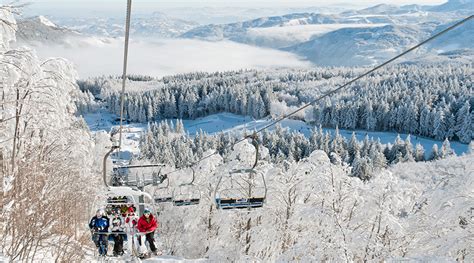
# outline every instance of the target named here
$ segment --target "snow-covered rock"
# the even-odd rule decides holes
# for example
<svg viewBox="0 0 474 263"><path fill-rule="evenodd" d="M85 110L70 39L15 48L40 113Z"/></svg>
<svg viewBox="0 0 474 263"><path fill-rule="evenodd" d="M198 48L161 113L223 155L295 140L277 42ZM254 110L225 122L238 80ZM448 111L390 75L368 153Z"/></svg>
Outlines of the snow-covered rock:
<svg viewBox="0 0 474 263"><path fill-rule="evenodd" d="M18 31L17 36L19 41L29 43L33 42L54 43L63 43L66 38L81 36L78 32L62 27L58 26L45 17L43 16L38 16L36 17L26 18L18 21Z"/></svg>

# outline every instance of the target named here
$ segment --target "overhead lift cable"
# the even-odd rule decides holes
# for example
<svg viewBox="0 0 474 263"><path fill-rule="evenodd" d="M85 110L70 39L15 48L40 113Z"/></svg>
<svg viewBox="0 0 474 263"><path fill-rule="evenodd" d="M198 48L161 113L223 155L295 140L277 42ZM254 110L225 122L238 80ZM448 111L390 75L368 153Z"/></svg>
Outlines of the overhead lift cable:
<svg viewBox="0 0 474 263"><path fill-rule="evenodd" d="M314 104L338 92L347 88L352 84L387 65L396 60L404 56L418 48L428 43L450 31L460 26L470 20L474 18L474 15L471 15L457 22L443 30L433 35L427 39L410 48L405 51L382 63L369 70L338 87L325 93L322 95L288 114L284 114L265 126L255 131L255 134L261 133L263 131L269 128L290 117ZM231 145L224 148L224 150L231 149L237 144L242 142L248 139L251 139L253 135L247 135L237 141ZM219 152L215 151L214 153L207 155L196 161L189 166L194 166L199 163L217 154ZM184 166L183 168L179 168L166 174L169 175L175 173L185 168Z"/></svg>
<svg viewBox="0 0 474 263"><path fill-rule="evenodd" d="M123 120L125 93L128 58L129 37L131 20L131 14L132 0L127 0L127 12L126 17L125 36L124 53L123 68L122 81L121 102L120 117L119 140L118 145L113 145L111 149L105 154L103 161L103 180L106 187L109 187L106 179L107 175L107 171L106 166L108 156L114 151L121 148L122 142Z"/></svg>
<svg viewBox="0 0 474 263"><path fill-rule="evenodd" d="M123 120L125 93L125 91L127 76L128 54L129 44L130 27L131 21L131 10L132 0L128 0L127 3L126 25L125 29L125 33L124 56L123 67L122 82L121 101L120 118L119 143L118 148L120 149L121 148L122 140Z"/></svg>

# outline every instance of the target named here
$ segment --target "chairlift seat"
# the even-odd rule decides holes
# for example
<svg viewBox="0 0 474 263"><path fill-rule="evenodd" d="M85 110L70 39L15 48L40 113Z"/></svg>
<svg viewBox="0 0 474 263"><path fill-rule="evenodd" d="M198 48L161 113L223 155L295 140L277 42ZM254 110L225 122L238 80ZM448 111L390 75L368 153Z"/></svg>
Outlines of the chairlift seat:
<svg viewBox="0 0 474 263"><path fill-rule="evenodd" d="M173 200L173 198L171 197L155 197L155 203L163 203L172 202Z"/></svg>
<svg viewBox="0 0 474 263"><path fill-rule="evenodd" d="M263 207L264 202L265 198L263 197L253 197L249 198L216 198L216 203L218 208L221 209L234 209L253 208L258 208Z"/></svg>
<svg viewBox="0 0 474 263"><path fill-rule="evenodd" d="M200 203L200 199L198 198L194 198L192 199L175 200L173 200L174 207L175 206L183 206L196 205Z"/></svg>

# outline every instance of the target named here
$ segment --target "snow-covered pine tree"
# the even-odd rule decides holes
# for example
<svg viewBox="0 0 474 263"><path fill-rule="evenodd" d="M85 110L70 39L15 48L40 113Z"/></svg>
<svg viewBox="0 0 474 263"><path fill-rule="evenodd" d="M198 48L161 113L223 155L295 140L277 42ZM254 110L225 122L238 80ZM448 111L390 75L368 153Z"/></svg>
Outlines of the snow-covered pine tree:
<svg viewBox="0 0 474 263"><path fill-rule="evenodd" d="M431 161L440 159L440 155L439 151L438 146L437 144L434 144L432 148L432 149L429 159Z"/></svg>
<svg viewBox="0 0 474 263"><path fill-rule="evenodd" d="M423 146L419 143L417 143L415 147L414 159L418 162L426 160L425 159L425 152Z"/></svg>
<svg viewBox="0 0 474 263"><path fill-rule="evenodd" d="M440 152L439 151L440 158L445 158L454 155L454 151L451 148L449 140L446 138L443 142Z"/></svg>
<svg viewBox="0 0 474 263"><path fill-rule="evenodd" d="M408 135L404 142L403 153L404 162L409 162L414 161L414 151L413 146L411 142L411 137L412 136Z"/></svg>
<svg viewBox="0 0 474 263"><path fill-rule="evenodd" d="M456 118L456 124L457 130L456 134L460 141L464 143L470 143L471 141L474 137L474 120L473 122L474 116L474 110L472 113L470 110L470 104L468 99L464 104L458 112Z"/></svg>

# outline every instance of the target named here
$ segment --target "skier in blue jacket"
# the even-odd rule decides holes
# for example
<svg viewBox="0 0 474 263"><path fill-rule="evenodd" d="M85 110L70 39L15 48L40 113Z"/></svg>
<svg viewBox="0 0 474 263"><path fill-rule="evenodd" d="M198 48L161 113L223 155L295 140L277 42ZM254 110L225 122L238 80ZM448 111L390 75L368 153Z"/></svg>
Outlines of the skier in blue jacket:
<svg viewBox="0 0 474 263"><path fill-rule="evenodd" d="M91 229L92 234L92 238L96 246L99 250L99 256L107 256L108 237L109 219L105 214L105 212L102 208L96 211L96 216L92 217L89 224L89 228Z"/></svg>

